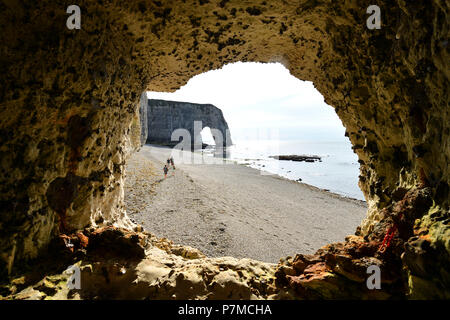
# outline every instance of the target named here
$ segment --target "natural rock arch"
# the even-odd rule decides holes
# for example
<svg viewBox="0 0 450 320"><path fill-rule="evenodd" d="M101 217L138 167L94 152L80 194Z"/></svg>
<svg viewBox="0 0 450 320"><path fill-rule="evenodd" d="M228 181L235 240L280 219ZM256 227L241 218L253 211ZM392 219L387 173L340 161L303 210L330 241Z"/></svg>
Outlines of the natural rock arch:
<svg viewBox="0 0 450 320"><path fill-rule="evenodd" d="M150 143L174 146L179 144L186 149L201 148L202 144L200 133L203 128L208 127L217 130L215 140L217 145L225 146L230 146L232 143L231 137L227 123L220 109L213 105L209 104L199 104L187 102L173 101L154 99L148 99L147 120L148 118L147 127L144 131L148 131L147 142ZM175 134L180 128L184 133L179 136ZM190 141L180 143L179 139L185 138Z"/></svg>
<svg viewBox="0 0 450 320"><path fill-rule="evenodd" d="M208 126L203 126L202 131L201 129L199 140L202 142L200 143L213 142L215 145L216 141L215 137L213 134L210 127ZM213 139L209 141L208 141L209 139Z"/></svg>
<svg viewBox="0 0 450 320"><path fill-rule="evenodd" d="M22 262L37 257L58 233L109 223L129 228L133 226L123 209L123 170L127 155L139 144L138 101L143 90L174 91L195 75L235 61L281 62L299 79L312 81L341 119L361 165L360 185L369 204L368 216L359 231L366 241L380 241L393 220L399 225L398 249L392 254L398 261L406 241L405 265L409 276L411 291L442 295L449 286L448 274L442 272L449 263L448 196L449 192L450 124L448 102L448 4L444 1L421 1L411 4L396 0L381 6L382 26L381 30L368 30L366 25L368 1L251 1L185 1L175 2L115 0L102 5L91 1L78 1L82 14L81 30L67 30L65 5L51 1L42 1L32 4L16 1L1 4L0 19L2 25L0 71L1 132L0 225L2 232L0 240L1 268L10 273Z"/></svg>

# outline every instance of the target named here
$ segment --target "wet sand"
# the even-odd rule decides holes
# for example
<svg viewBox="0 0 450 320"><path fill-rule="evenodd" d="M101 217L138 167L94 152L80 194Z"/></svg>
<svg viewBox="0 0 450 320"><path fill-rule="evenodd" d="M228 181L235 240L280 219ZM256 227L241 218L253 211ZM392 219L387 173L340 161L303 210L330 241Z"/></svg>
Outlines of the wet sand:
<svg viewBox="0 0 450 320"><path fill-rule="evenodd" d="M128 215L148 231L160 237L165 237L179 244L189 245L199 249L209 256L233 256L239 258L247 257L267 262L277 263L279 258L300 253L313 253L322 246L330 242L342 241L346 235L352 234L365 216L367 208L364 202L343 197L305 184L293 181L274 175L261 174L259 170L250 168L233 162L195 153L177 151L174 155L176 170L170 169L168 176L165 180L162 167L172 150L168 148L149 145L145 145L128 160L126 171L125 198Z"/></svg>

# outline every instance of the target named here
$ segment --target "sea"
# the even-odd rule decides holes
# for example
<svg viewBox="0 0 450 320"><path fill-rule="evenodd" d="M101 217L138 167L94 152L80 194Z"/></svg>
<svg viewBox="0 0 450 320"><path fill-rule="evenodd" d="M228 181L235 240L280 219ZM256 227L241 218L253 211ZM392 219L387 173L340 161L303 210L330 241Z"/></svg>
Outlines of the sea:
<svg viewBox="0 0 450 320"><path fill-rule="evenodd" d="M359 165L357 156L351 148L351 144L348 140L342 141L311 141L289 140L259 140L233 140L233 145L227 148L227 158L234 160L243 165L261 170L263 174L275 174L291 180L298 181L347 197L365 201L363 194L358 185ZM321 157L321 161L311 162L300 162L274 159L269 157L278 155L313 155Z"/></svg>

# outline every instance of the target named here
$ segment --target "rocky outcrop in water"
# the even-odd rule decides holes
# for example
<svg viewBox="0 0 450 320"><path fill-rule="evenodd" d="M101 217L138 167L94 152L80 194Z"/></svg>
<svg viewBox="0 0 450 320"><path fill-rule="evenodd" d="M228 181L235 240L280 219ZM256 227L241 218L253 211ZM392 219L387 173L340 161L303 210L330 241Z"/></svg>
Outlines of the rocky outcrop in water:
<svg viewBox="0 0 450 320"><path fill-rule="evenodd" d="M148 119L148 132L147 143L174 146L180 142L180 135L187 139L190 138L188 142L193 147L196 143L201 149L202 143L200 133L203 128L208 127L210 128L217 145L228 146L232 144L228 125L221 110L212 104L201 104L153 99L149 99L147 115ZM184 137L184 133L178 129L185 129L190 137Z"/></svg>

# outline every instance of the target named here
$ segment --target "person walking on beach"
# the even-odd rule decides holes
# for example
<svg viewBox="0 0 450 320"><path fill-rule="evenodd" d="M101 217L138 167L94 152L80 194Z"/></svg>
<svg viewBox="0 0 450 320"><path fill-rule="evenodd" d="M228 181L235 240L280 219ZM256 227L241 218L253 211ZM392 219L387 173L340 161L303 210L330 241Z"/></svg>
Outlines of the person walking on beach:
<svg viewBox="0 0 450 320"><path fill-rule="evenodd" d="M166 178L167 177L168 169L167 165L165 165L163 170L164 172L164 178Z"/></svg>
<svg viewBox="0 0 450 320"><path fill-rule="evenodd" d="M173 170L172 172L172 176L174 176L175 172L175 169L173 157L170 157L169 160Z"/></svg>

